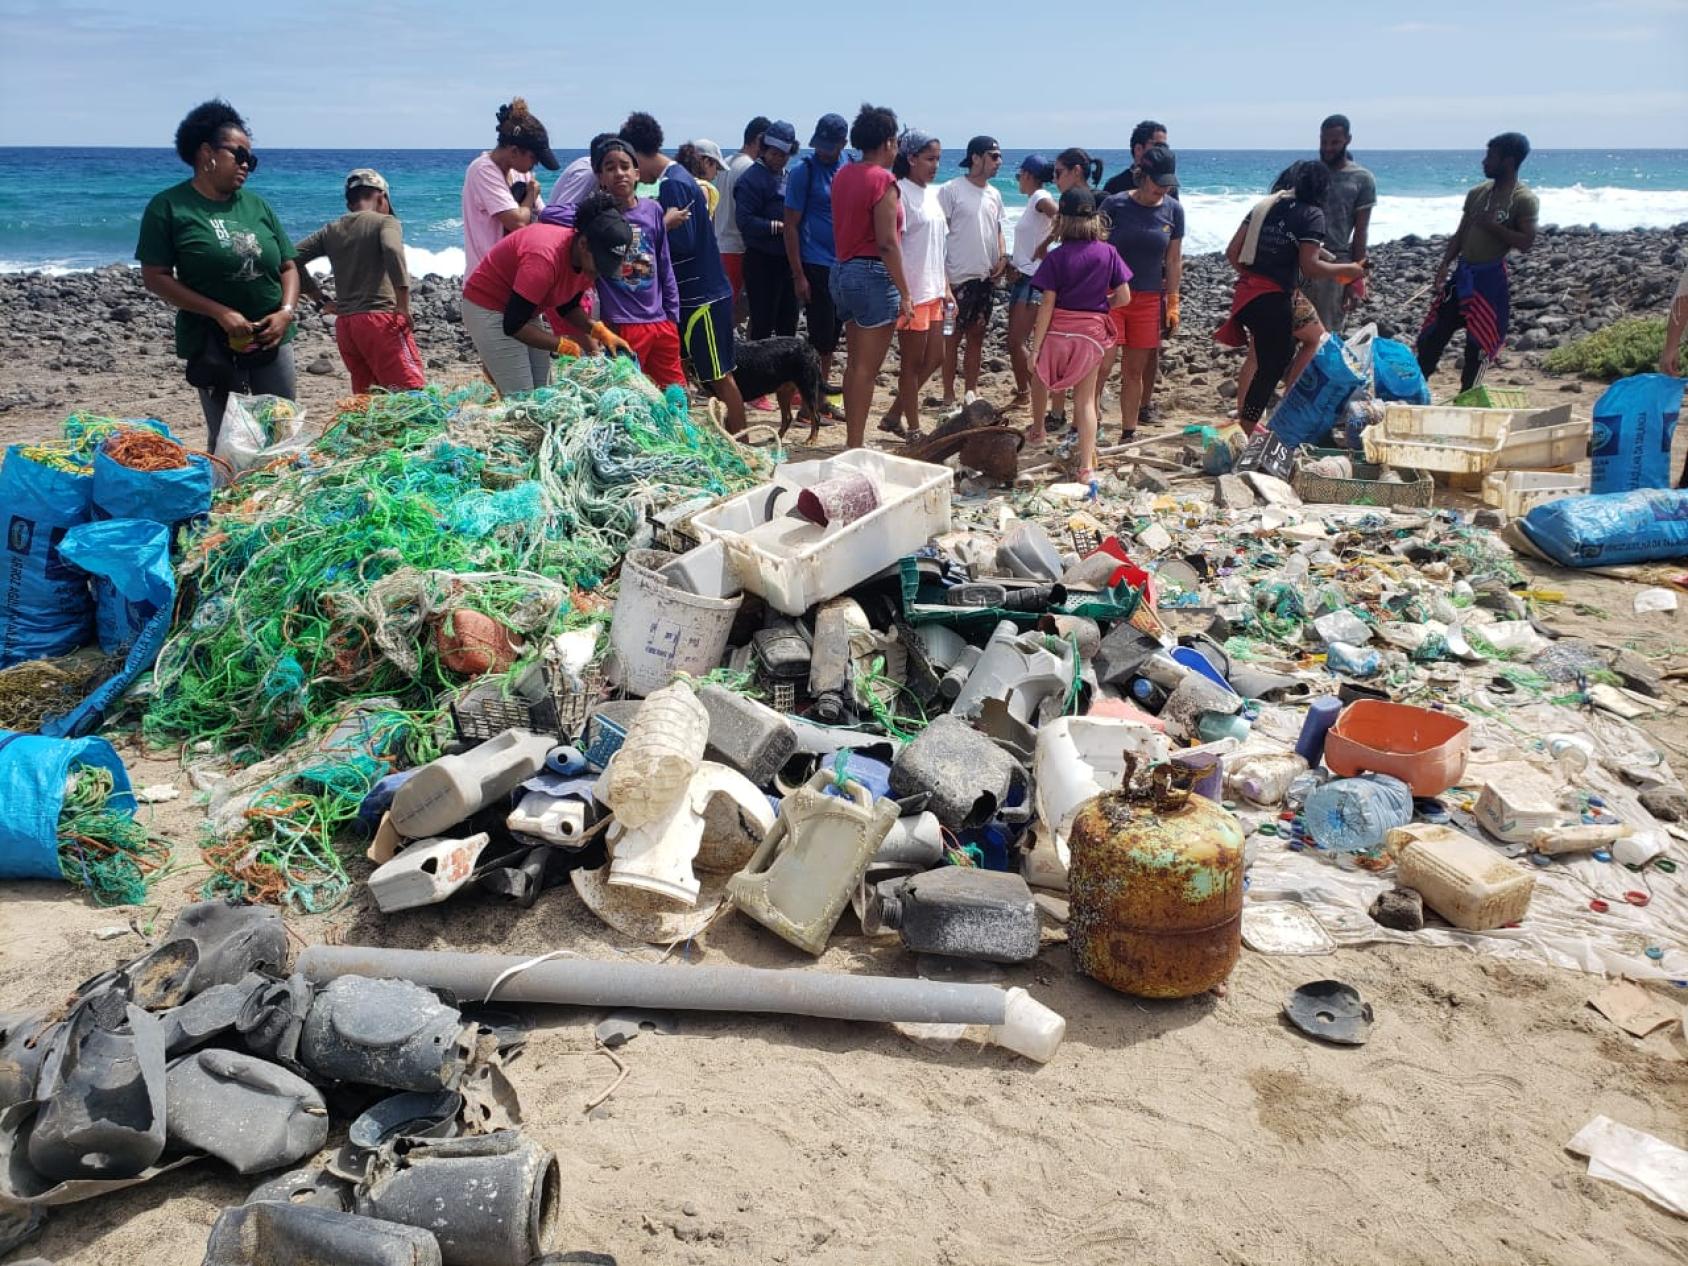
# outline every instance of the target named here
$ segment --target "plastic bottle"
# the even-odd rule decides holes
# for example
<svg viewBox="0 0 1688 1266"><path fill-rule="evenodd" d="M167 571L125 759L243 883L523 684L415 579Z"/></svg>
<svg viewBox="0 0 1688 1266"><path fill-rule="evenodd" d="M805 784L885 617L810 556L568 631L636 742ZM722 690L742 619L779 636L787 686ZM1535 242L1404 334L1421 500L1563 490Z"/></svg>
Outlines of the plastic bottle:
<svg viewBox="0 0 1688 1266"><path fill-rule="evenodd" d="M1158 714L1165 704L1167 697L1167 692L1165 688L1146 678L1138 678L1132 681L1131 690L1134 699L1150 712Z"/></svg>
<svg viewBox="0 0 1688 1266"><path fill-rule="evenodd" d="M689 686L679 681L650 694L630 725L625 739L606 774L604 799L624 827L639 827L659 819L689 783L705 753L710 729L710 714Z"/></svg>
<svg viewBox="0 0 1688 1266"><path fill-rule="evenodd" d="M1241 742L1247 738L1251 730L1251 723L1241 715L1208 711L1201 714L1197 721L1196 732L1201 742L1209 743L1228 738Z"/></svg>
<svg viewBox="0 0 1688 1266"><path fill-rule="evenodd" d="M1228 790L1234 795L1257 805L1270 806L1281 803L1292 785L1308 768L1307 762L1295 752L1258 754L1234 758L1228 767L1226 782Z"/></svg>
<svg viewBox="0 0 1688 1266"><path fill-rule="evenodd" d="M1305 809L1307 827L1316 844L1340 853L1359 853L1381 848L1390 830L1407 825L1413 818L1412 791L1403 781L1385 774L1367 774L1359 777L1334 780L1309 795Z"/></svg>
<svg viewBox="0 0 1688 1266"><path fill-rule="evenodd" d="M544 767L547 754L555 743L554 737L512 728L466 752L440 758L418 769L395 793L390 814L394 828L411 839L442 835L477 811L500 799Z"/></svg>
<svg viewBox="0 0 1688 1266"><path fill-rule="evenodd" d="M1327 734L1341 714L1343 705L1336 696L1326 695L1314 699L1311 703L1295 746L1295 751L1304 761L1309 768L1318 765L1322 760Z"/></svg>
<svg viewBox="0 0 1688 1266"><path fill-rule="evenodd" d="M1321 767L1311 769L1293 779L1286 791L1282 802L1285 807L1298 812L1303 810L1311 795L1331 780L1331 775Z"/></svg>
<svg viewBox="0 0 1688 1266"><path fill-rule="evenodd" d="M1328 644L1326 663L1332 671L1344 675L1363 678L1375 675L1381 667L1381 659L1377 651L1354 646L1337 640Z"/></svg>
<svg viewBox="0 0 1688 1266"><path fill-rule="evenodd" d="M958 306L953 299L945 298L943 305L943 316L942 333L946 338L952 336L956 330Z"/></svg>

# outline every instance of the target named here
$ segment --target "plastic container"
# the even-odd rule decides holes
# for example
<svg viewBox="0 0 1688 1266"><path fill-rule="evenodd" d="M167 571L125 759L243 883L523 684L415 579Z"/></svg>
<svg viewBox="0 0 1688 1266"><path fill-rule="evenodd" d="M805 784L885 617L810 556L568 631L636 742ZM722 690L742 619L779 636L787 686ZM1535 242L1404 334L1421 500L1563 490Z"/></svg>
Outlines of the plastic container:
<svg viewBox="0 0 1688 1266"><path fill-rule="evenodd" d="M1485 830L1502 840L1512 843L1529 843L1536 831L1560 825L1569 815L1559 807L1559 787L1551 775L1526 762L1502 762L1482 767L1483 786L1474 809L1475 818Z"/></svg>
<svg viewBox="0 0 1688 1266"><path fill-rule="evenodd" d="M1482 475L1498 468L1537 468L1573 464L1586 457L1592 427L1588 420L1572 421L1570 404L1548 409L1483 409L1437 405L1421 406L1392 403L1386 407L1382 422L1367 429L1364 439L1366 460L1379 464L1464 475Z"/></svg>
<svg viewBox="0 0 1688 1266"><path fill-rule="evenodd" d="M390 813L391 824L401 834L412 839L442 835L473 814L501 799L544 767L547 754L556 743L553 737L520 730L510 730L464 753L441 757L417 770L395 793Z"/></svg>
<svg viewBox="0 0 1688 1266"><path fill-rule="evenodd" d="M1526 470L1491 472L1484 480L1482 494L1484 504L1501 509L1509 518L1522 518L1537 506L1562 498L1586 495L1590 489L1590 476Z"/></svg>
<svg viewBox="0 0 1688 1266"><path fill-rule="evenodd" d="M1414 827L1397 858L1397 884L1418 890L1427 906L1456 927L1472 931L1489 930L1522 920L1527 912L1535 883L1533 872L1498 854L1493 848L1470 836L1447 826Z"/></svg>
<svg viewBox="0 0 1688 1266"><path fill-rule="evenodd" d="M1331 671L1348 676L1365 678L1375 675L1381 667L1381 657L1377 651L1338 641L1327 644L1326 662Z"/></svg>
<svg viewBox="0 0 1688 1266"><path fill-rule="evenodd" d="M1363 853L1381 849L1390 830L1409 824L1413 817L1412 793L1403 781L1388 775L1368 774L1361 777L1339 779L1322 786L1308 797L1304 812L1308 830L1317 845L1338 853Z"/></svg>
<svg viewBox="0 0 1688 1266"><path fill-rule="evenodd" d="M1488 409L1525 410L1529 408L1528 393L1522 389L1494 387L1480 384L1456 395L1451 402L1454 406Z"/></svg>
<svg viewBox="0 0 1688 1266"><path fill-rule="evenodd" d="M528 791L506 819L506 826L512 831L535 837L566 848L577 848L590 820L590 811L586 802L575 796L557 796L541 791Z"/></svg>
<svg viewBox="0 0 1688 1266"><path fill-rule="evenodd" d="M698 698L709 714L709 734L705 755L738 771L759 786L766 786L796 750L797 736L789 720L764 704L715 684L707 684L698 691Z"/></svg>
<svg viewBox="0 0 1688 1266"><path fill-rule="evenodd" d="M689 783L705 753L710 731L710 713L689 686L678 682L650 695L632 721L622 744L606 771L604 800L624 827L639 827L663 818Z"/></svg>
<svg viewBox="0 0 1688 1266"><path fill-rule="evenodd" d="M1416 797L1435 797L1460 781L1465 771L1470 749L1470 728L1467 722L1450 714L1393 702L1359 701L1344 710L1327 736L1323 759L1328 769L1345 778L1368 771L1392 775L1407 783Z"/></svg>
<svg viewBox="0 0 1688 1266"><path fill-rule="evenodd" d="M1095 796L1117 789L1129 761L1135 760L1145 766L1169 760L1170 746L1164 734L1135 721L1102 717L1062 717L1040 727L1034 759L1033 780L1038 825L1035 846L1027 858L1027 874L1043 887L1063 887L1069 862L1068 837L1074 815Z"/></svg>
<svg viewBox="0 0 1688 1266"><path fill-rule="evenodd" d="M775 469L772 483L748 491L692 516L691 527L704 539L722 539L744 586L782 613L799 616L818 603L849 590L951 527L951 469L868 449L857 449L823 460L783 464ZM881 505L854 522L823 527L790 513L801 489L850 473L865 473L879 488Z"/></svg>
<svg viewBox="0 0 1688 1266"><path fill-rule="evenodd" d="M1295 752L1251 755L1233 758L1226 771L1226 787L1235 796L1260 806L1273 806L1281 803L1295 779L1308 770L1308 762Z"/></svg>
<svg viewBox="0 0 1688 1266"><path fill-rule="evenodd" d="M457 839L446 838L419 840L374 871L367 880L368 889L379 910L388 913L443 902L471 881L479 857L490 844L490 836L484 832Z"/></svg>
<svg viewBox="0 0 1688 1266"><path fill-rule="evenodd" d="M1384 479L1385 466L1365 462L1353 461L1351 477L1340 477L1315 473L1304 458L1298 461L1290 485L1303 502L1320 504L1367 505L1384 507L1427 508L1433 504L1435 487L1433 479L1421 469L1395 469L1395 479ZM1315 457L1331 451L1314 449ZM1356 438L1356 449L1364 441Z"/></svg>
<svg viewBox="0 0 1688 1266"><path fill-rule="evenodd" d="M1316 698L1311 702L1294 749L1310 768L1319 764L1322 760L1328 733L1340 715L1343 707L1342 702L1336 696L1324 695Z"/></svg>
<svg viewBox="0 0 1688 1266"><path fill-rule="evenodd" d="M631 550L624 556L611 627L611 679L635 695L647 695L667 685L678 671L699 677L719 666L725 652L732 623L742 602L742 595L724 599L693 594L667 582L658 571L675 557L660 550Z"/></svg>
<svg viewBox="0 0 1688 1266"><path fill-rule="evenodd" d="M897 932L905 948L913 952L1005 963L1026 962L1037 956L1040 939L1040 920L1031 892L1020 875L971 867L947 866L901 880L889 881L871 891L862 927L871 936L883 928Z"/></svg>

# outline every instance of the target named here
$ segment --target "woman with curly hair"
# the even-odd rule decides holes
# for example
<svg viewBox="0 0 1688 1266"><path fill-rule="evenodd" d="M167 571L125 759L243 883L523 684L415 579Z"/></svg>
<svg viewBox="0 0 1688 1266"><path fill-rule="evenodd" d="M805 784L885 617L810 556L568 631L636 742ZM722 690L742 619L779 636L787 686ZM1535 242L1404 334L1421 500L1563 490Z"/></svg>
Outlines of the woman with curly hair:
<svg viewBox="0 0 1688 1266"><path fill-rule="evenodd" d="M174 349L186 362L186 379L198 390L213 452L230 391L294 398L297 384L291 344L300 285L294 247L267 201L243 188L258 164L246 123L228 102L214 99L195 107L182 121L175 134L176 153L194 172L190 178L155 195L143 213L136 251L145 287L177 308Z"/></svg>
<svg viewBox="0 0 1688 1266"><path fill-rule="evenodd" d="M472 275L482 258L503 236L535 221L543 207L537 182L530 176L536 164L556 172L561 166L549 144L547 129L530 111L525 100L519 96L497 110L496 146L473 159L466 171L462 195L462 213L465 253L464 278Z"/></svg>

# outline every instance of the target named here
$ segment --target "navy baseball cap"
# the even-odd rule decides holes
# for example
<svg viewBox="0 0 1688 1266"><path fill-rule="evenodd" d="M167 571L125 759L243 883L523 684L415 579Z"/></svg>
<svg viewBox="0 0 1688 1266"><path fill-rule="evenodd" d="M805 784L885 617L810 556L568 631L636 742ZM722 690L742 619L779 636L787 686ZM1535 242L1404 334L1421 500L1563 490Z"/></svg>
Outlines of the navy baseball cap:
<svg viewBox="0 0 1688 1266"><path fill-rule="evenodd" d="M818 120L809 143L812 147L828 149L842 149L847 142L849 126L844 117L836 113L827 113Z"/></svg>
<svg viewBox="0 0 1688 1266"><path fill-rule="evenodd" d="M1054 178L1054 165L1052 161L1040 154L1033 153L1025 157L1019 166L1018 170L1030 174L1041 183L1046 183Z"/></svg>
<svg viewBox="0 0 1688 1266"><path fill-rule="evenodd" d="M964 159L960 162L960 167L964 170L970 169L974 158L995 152L1000 156L1000 146L996 139L987 135L974 136L969 142Z"/></svg>
<svg viewBox="0 0 1688 1266"><path fill-rule="evenodd" d="M779 120L770 124L763 132L761 138L763 143L788 154L797 148L797 132L789 121Z"/></svg>

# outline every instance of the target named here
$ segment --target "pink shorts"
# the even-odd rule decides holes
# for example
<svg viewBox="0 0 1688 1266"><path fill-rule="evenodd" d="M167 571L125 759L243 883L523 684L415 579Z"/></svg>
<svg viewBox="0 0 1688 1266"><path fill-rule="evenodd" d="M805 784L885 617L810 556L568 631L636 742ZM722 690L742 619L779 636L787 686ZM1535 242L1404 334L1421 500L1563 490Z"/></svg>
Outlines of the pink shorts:
<svg viewBox="0 0 1688 1266"><path fill-rule="evenodd" d="M924 332L934 327L942 328L943 320L944 299L940 297L914 306L910 318L905 322L900 320L897 324L897 329L915 332Z"/></svg>

